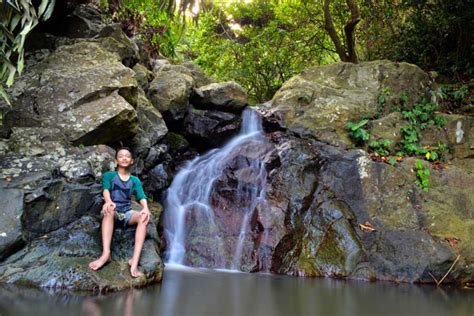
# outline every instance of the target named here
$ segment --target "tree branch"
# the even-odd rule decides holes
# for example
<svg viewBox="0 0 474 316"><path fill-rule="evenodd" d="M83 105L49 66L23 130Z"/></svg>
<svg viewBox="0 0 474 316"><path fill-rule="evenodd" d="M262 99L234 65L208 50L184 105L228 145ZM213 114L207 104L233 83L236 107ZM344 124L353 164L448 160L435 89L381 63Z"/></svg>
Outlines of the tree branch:
<svg viewBox="0 0 474 316"><path fill-rule="evenodd" d="M358 59L355 48L355 37L354 32L356 25L360 22L361 18L359 9L355 0L346 0L347 5L351 13L351 16L344 28L346 39L347 57L349 62L358 63Z"/></svg>
<svg viewBox="0 0 474 316"><path fill-rule="evenodd" d="M328 33L331 39L335 46L337 54L338 54L342 61L346 61L347 57L345 49L342 44L337 34L337 32L334 26L330 10L330 4L331 0L325 0L324 3L324 7L323 9L324 11L325 29Z"/></svg>

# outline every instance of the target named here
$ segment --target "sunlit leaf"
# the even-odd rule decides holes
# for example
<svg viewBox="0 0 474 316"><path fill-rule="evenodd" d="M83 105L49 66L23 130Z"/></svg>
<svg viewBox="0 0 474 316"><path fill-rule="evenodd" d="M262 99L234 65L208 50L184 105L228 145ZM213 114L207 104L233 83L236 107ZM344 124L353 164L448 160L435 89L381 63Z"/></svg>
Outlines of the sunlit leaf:
<svg viewBox="0 0 474 316"><path fill-rule="evenodd" d="M11 106L11 102L9 97L7 93L4 89L2 85L0 83L0 95L6 102L9 106Z"/></svg>

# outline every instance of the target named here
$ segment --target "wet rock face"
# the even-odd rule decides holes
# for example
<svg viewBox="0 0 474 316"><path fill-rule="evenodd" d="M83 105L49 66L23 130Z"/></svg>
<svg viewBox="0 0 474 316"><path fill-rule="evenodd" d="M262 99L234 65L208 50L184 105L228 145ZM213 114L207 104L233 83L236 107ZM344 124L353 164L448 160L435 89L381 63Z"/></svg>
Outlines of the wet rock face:
<svg viewBox="0 0 474 316"><path fill-rule="evenodd" d="M218 147L233 136L237 134L240 129L241 118L237 115L230 113L215 111L205 111L193 109L185 117L183 124L185 136L189 139L194 142L195 146L199 148L209 148Z"/></svg>
<svg viewBox="0 0 474 316"><path fill-rule="evenodd" d="M472 276L472 251L470 238L456 228L433 223L435 206L430 204L437 192L423 193L414 185L415 178L412 172L414 161L408 166L402 165L396 168L386 164L373 162L361 151L345 152L337 151L326 145L300 140L298 148L299 157L306 156L305 163L287 161L288 150L278 152L282 166L268 174L276 174L271 183L278 195L274 199L270 190L269 204L284 206L283 210L287 215L284 227L286 233L274 251L272 271L300 275L332 275L355 278L394 280L408 282L434 282L429 273L439 280L447 271L460 250L465 261L453 271L448 281L456 280L461 281ZM455 192L449 193L469 203L471 194L468 188L452 188ZM465 213L461 216L462 205L454 218L463 217L463 228L469 230L472 223L472 215ZM464 243L453 248L444 238L448 236L462 236ZM285 176L292 165L295 170L305 170L304 175ZM368 223L376 230L361 229L360 225ZM283 141L276 148L292 148ZM300 195L293 195L290 188L299 188ZM435 178L444 177L453 171L439 173ZM464 175L464 181L472 181L472 175ZM298 183L309 183L305 187Z"/></svg>
<svg viewBox="0 0 474 316"><path fill-rule="evenodd" d="M24 245L24 241L22 237L21 222L20 218L23 212L23 199L24 192L19 189L0 189L0 197L3 205L2 210L3 210L2 215L3 219L0 225L0 260L8 256L19 248L20 248Z"/></svg>
<svg viewBox="0 0 474 316"><path fill-rule="evenodd" d="M449 196L453 196L459 203L447 199L449 207L442 207L439 200L441 185L462 171L456 168L434 174L435 185L429 193L422 193L414 184L415 178L412 172L414 161L408 160L397 167L374 162L362 151L345 151L312 140L293 137L281 132L268 135L273 144L266 148L244 147L228 160L227 167L216 182L210 198L215 214L218 231L199 210L190 210L186 219L188 228L187 263L198 266L218 267L232 259L235 253L235 246L238 242L245 206L250 202L237 193L247 184L249 191L261 181L249 172L248 163L254 160L264 161L267 173L265 201L256 204L243 244L240 268L245 271L270 271L276 273L305 276L328 276L433 283L432 275L439 280L454 262L457 253L461 253L462 263L455 267L445 282L462 282L473 278L472 238L466 234L472 225L472 215L468 211L472 202L472 173L460 176L459 185L451 186ZM458 224L442 225L442 215L448 208L455 210L449 222ZM455 247L445 240L455 236L462 241ZM219 245L219 237L224 241Z"/></svg>
<svg viewBox="0 0 474 316"><path fill-rule="evenodd" d="M160 281L162 277L163 265L158 252L158 235L154 225L147 225L147 236L139 263L139 269L144 273L143 277L133 279L130 275L128 263L133 251L134 230L115 230L112 246L112 261L104 267L98 271L93 271L88 268L89 262L100 256L101 251L100 228L98 219L90 216L84 216L78 220L47 235L30 243L29 247L15 253L0 264L0 278L1 282L27 285L57 290L63 289L101 292L114 291L134 287L139 287Z"/></svg>

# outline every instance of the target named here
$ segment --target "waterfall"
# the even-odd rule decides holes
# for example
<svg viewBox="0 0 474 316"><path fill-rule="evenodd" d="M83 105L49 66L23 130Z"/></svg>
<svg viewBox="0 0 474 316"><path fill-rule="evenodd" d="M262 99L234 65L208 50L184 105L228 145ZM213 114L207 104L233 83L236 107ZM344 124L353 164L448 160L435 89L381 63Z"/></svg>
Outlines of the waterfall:
<svg viewBox="0 0 474 316"><path fill-rule="evenodd" d="M266 172L263 161L259 157L250 159L248 153L257 152L267 144L262 128L259 116L253 110L244 110L243 115L242 126L239 134L232 139L222 148L212 150L186 163L182 169L178 172L166 193L164 217L164 232L167 244L167 250L165 254L165 262L169 264L186 264L187 248L187 236L195 233L196 244L204 244L202 254L209 263L207 267L240 270L242 253L246 246L245 240L251 228L250 224L256 208L260 205L264 205L265 199ZM231 206L217 206L223 209L216 209L216 203L212 200L214 195L219 188L218 182L228 171L232 162L237 183L236 189L232 191ZM240 229L236 236L228 236L231 229L225 226L217 213L228 212L231 208L233 218L238 215ZM189 218L193 218L197 224L191 228L187 224ZM247 156L240 158L244 150ZM201 251L193 251L199 256Z"/></svg>

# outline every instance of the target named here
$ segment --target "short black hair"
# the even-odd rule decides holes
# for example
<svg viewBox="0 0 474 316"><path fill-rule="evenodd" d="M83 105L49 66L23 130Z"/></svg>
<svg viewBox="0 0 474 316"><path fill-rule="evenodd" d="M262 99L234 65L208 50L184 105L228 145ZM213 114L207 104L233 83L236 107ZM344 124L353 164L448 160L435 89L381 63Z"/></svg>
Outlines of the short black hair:
<svg viewBox="0 0 474 316"><path fill-rule="evenodd" d="M124 150L126 150L130 152L133 158L133 153L131 149L128 147L123 146L121 147L120 147L116 149L115 158L116 160L118 157L118 155L119 151Z"/></svg>

